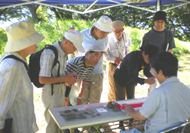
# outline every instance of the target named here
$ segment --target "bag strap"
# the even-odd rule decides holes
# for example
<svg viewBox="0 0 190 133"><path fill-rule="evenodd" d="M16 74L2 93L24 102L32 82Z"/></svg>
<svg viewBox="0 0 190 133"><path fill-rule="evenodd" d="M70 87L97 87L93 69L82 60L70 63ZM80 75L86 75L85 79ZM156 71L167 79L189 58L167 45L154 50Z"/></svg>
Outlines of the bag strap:
<svg viewBox="0 0 190 133"><path fill-rule="evenodd" d="M51 49L54 53L55 56L53 65L51 71L52 71L53 67L58 63L59 64L58 68L57 77L61 76L60 75L60 64L58 60L58 52L56 48L54 46L50 45L47 44L44 49ZM51 95L53 95L53 84L51 84ZM52 72L51 74L51 76L53 76Z"/></svg>
<svg viewBox="0 0 190 133"><path fill-rule="evenodd" d="M169 47L167 41L167 36L168 34L166 29L164 29L165 35L165 41L164 39L165 47L165 51L167 52Z"/></svg>
<svg viewBox="0 0 190 133"><path fill-rule="evenodd" d="M11 58L21 62L23 63L25 67L27 72L28 72L28 67L26 63L27 62L25 62L19 58L13 55L10 55L6 56L3 60L7 58Z"/></svg>

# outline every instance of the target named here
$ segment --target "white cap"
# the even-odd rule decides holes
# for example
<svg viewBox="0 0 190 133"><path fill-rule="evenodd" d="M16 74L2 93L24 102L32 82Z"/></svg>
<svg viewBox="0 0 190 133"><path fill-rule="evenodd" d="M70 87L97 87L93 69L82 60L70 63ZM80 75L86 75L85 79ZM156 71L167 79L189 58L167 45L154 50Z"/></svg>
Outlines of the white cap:
<svg viewBox="0 0 190 133"><path fill-rule="evenodd" d="M71 31L65 32L65 38L73 43L77 50L81 52L82 53L86 52L85 51L82 45L83 37L83 35L79 32L81 31L75 30L73 31Z"/></svg>
<svg viewBox="0 0 190 133"><path fill-rule="evenodd" d="M95 44L90 44L88 48L87 47L86 52L92 51L97 52L101 52L106 53L106 50L100 47L99 45Z"/></svg>
<svg viewBox="0 0 190 133"><path fill-rule="evenodd" d="M35 30L32 24L29 20L27 20L18 22L12 24L6 28L7 36L8 40L5 47L5 52L13 52L22 50L32 45L36 44L44 39L44 37L42 35L35 31Z"/></svg>
<svg viewBox="0 0 190 133"><path fill-rule="evenodd" d="M98 21L95 22L94 25L96 27L100 30L106 32L111 32L112 30L111 26L112 22L112 21L109 17L105 16L101 16L98 20Z"/></svg>

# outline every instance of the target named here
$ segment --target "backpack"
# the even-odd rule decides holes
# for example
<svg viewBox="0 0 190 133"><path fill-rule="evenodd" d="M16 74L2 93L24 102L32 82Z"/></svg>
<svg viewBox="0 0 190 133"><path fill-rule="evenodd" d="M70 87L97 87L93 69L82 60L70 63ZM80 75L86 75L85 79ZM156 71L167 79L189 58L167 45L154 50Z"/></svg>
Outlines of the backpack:
<svg viewBox="0 0 190 133"><path fill-rule="evenodd" d="M58 52L56 48L54 46L50 45L46 45L45 48L44 48L41 50L31 55L30 54L29 65L29 69L28 73L31 80L36 87L39 88L44 86L44 84L40 84L39 81L40 63L40 57L42 53L45 49L50 49L54 52L55 56L54 62L52 68L58 63L60 62L58 60ZM57 77L59 77L59 74L60 64L59 64L58 73L57 72ZM53 93L53 83L52 85L52 95Z"/></svg>

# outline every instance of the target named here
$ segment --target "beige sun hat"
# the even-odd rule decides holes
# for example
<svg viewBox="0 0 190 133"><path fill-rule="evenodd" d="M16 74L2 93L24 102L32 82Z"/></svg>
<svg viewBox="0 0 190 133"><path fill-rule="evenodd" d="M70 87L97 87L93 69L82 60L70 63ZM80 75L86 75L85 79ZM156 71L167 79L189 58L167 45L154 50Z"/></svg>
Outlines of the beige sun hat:
<svg viewBox="0 0 190 133"><path fill-rule="evenodd" d="M109 17L105 16L101 16L98 20L98 21L95 22L94 25L96 27L100 30L106 32L111 32L112 31L111 27L112 21Z"/></svg>
<svg viewBox="0 0 190 133"><path fill-rule="evenodd" d="M90 44L88 48L87 46L86 52L92 51L97 52L101 52L106 53L106 50L99 46L100 45L94 44Z"/></svg>
<svg viewBox="0 0 190 133"><path fill-rule="evenodd" d="M85 51L82 45L83 37L83 35L79 32L81 31L75 30L73 31L71 31L65 32L65 38L73 43L77 50L81 52L82 53L86 52Z"/></svg>
<svg viewBox="0 0 190 133"><path fill-rule="evenodd" d="M112 28L115 29L120 29L124 27L124 22L119 20L115 20L117 21L113 21L112 24Z"/></svg>
<svg viewBox="0 0 190 133"><path fill-rule="evenodd" d="M32 45L36 44L44 39L44 37L42 35L35 31L35 30L32 24L29 20L27 20L18 22L12 24L6 28L7 36L8 40L5 47L5 52L13 52L22 50Z"/></svg>

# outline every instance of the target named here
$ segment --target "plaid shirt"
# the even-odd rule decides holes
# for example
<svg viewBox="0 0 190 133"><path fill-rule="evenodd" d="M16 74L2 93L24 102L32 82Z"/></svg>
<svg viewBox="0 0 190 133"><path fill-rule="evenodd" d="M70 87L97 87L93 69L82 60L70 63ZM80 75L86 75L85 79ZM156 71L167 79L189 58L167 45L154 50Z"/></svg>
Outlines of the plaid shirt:
<svg viewBox="0 0 190 133"><path fill-rule="evenodd" d="M16 56L26 62L26 60L16 53L5 53L0 60L0 129L4 128L4 123L6 118L13 118L12 133L32 133L37 132L38 128L36 124L36 120L34 112L33 97L33 87L30 80L24 65L23 63L14 59L10 58L3 60L2 59L7 56L7 55L12 54Z"/></svg>
<svg viewBox="0 0 190 133"><path fill-rule="evenodd" d="M52 68L54 61L55 55L53 51L49 49L45 49L42 53L40 59L40 69L41 67L40 71L39 76L47 77L51 77L51 71L54 77L57 77L57 73L59 65L58 64L58 63L55 65L53 69ZM52 45L58 50L58 60L60 64L60 76L64 76L65 74L64 69L65 71L66 65L66 55L63 51L59 45L59 44L57 41L56 43Z"/></svg>

